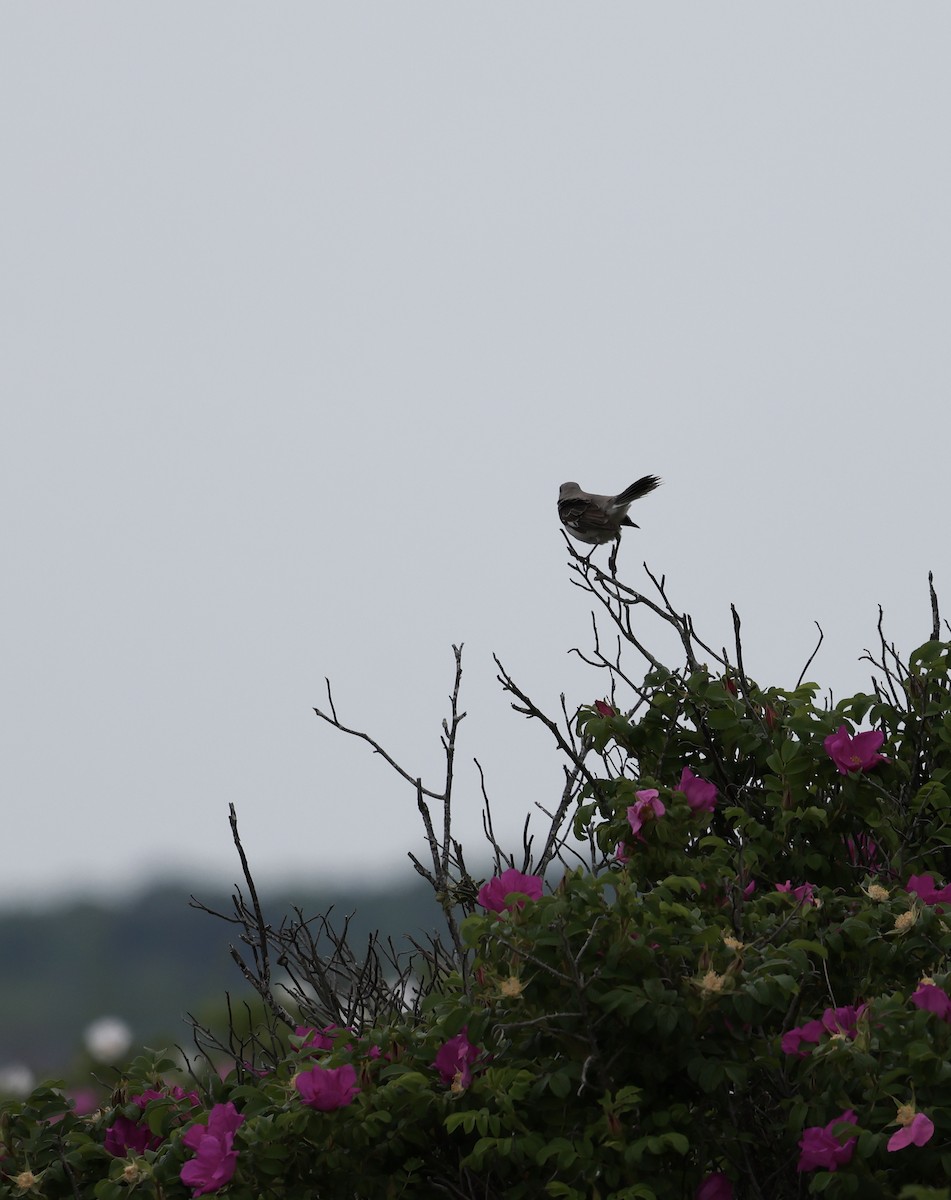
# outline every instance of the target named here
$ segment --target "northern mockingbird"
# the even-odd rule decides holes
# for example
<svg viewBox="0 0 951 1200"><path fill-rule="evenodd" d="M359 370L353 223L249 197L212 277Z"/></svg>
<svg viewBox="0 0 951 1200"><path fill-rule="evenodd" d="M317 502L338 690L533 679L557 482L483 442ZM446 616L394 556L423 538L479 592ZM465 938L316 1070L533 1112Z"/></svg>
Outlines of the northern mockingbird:
<svg viewBox="0 0 951 1200"><path fill-rule="evenodd" d="M585 491L575 482L564 482L559 489L558 512L560 520L571 536L582 542L593 545L601 545L614 540L619 541L622 527L639 527L626 516L631 503L655 489L662 481L654 475L646 475L615 496L592 494Z"/></svg>

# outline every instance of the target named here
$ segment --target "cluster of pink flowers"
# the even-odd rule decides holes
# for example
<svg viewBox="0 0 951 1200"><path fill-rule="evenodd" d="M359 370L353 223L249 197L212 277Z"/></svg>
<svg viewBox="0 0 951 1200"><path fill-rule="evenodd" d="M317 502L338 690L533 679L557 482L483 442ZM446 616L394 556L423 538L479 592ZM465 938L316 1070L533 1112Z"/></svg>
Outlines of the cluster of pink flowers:
<svg viewBox="0 0 951 1200"><path fill-rule="evenodd" d="M800 905L807 904L817 905L814 887L809 881L794 887L788 879L783 883L779 883L775 884L775 890L782 893L788 893L792 895Z"/></svg>
<svg viewBox="0 0 951 1200"><path fill-rule="evenodd" d="M834 1172L850 1162L858 1139L854 1136L847 1136L848 1131L835 1132L843 1124L857 1126L856 1114L851 1109L842 1113L823 1127L815 1126L805 1129L799 1142L800 1156L797 1168L799 1172L822 1169ZM912 1145L922 1146L930 1140L935 1131L933 1121L924 1113L916 1112L913 1105L901 1105L895 1123L900 1127L888 1140L886 1148L888 1152L897 1152Z"/></svg>
<svg viewBox="0 0 951 1200"><path fill-rule="evenodd" d="M319 1029L309 1026L295 1026L294 1035L299 1040L298 1049L302 1051L328 1051L334 1048L336 1036L342 1032L353 1032L337 1025L328 1025ZM347 1049L351 1048L348 1043Z"/></svg>
<svg viewBox="0 0 951 1200"><path fill-rule="evenodd" d="M353 1037L353 1031L348 1026L328 1025L319 1029L309 1026L295 1026L294 1037L298 1039L297 1048L301 1054L309 1054L331 1051L338 1045L338 1040L341 1034L348 1034ZM366 1052L367 1058L374 1059L381 1057L379 1046L371 1045ZM353 1041L348 1041L343 1046L344 1050L351 1051L355 1049Z"/></svg>
<svg viewBox="0 0 951 1200"><path fill-rule="evenodd" d="M480 905L489 911L500 913L504 910L519 909L524 907L526 899L535 901L541 897L543 888L542 876L526 875L512 868L486 882L478 892L477 901Z"/></svg>
<svg viewBox="0 0 951 1200"><path fill-rule="evenodd" d="M147 1150L156 1149L163 1140L159 1135L153 1134L145 1121L118 1115L105 1133L103 1144L105 1149L115 1157L124 1157L129 1154L141 1155ZM176 1086L166 1091L148 1090L130 1099L143 1113L150 1101L170 1098L179 1102L188 1102L183 1106L189 1109L200 1106L198 1095Z"/></svg>
<svg viewBox="0 0 951 1200"><path fill-rule="evenodd" d="M824 1010L822 1017L793 1028L782 1036L781 1047L784 1053L805 1059L813 1046L806 1050L801 1048L804 1042L816 1045L826 1036L843 1036L854 1040L858 1031L858 1021L868 1008L867 1004L863 1003L857 1007L851 1006L829 1007Z"/></svg>
<svg viewBox="0 0 951 1200"><path fill-rule="evenodd" d="M357 1068L350 1063L335 1067L318 1065L296 1074L293 1079L294 1086L304 1104L317 1111L328 1112L350 1105L361 1090L357 1083ZM309 1026L295 1027L295 1036L299 1041L298 1048L302 1054L331 1051L339 1045L343 1034L354 1035L349 1026L327 1025L320 1029ZM366 1059L373 1060L381 1057L380 1047L373 1045L366 1052ZM348 1051L354 1051L354 1043L348 1040L342 1047Z"/></svg>
<svg viewBox="0 0 951 1200"><path fill-rule="evenodd" d="M230 1103L213 1106L208 1115L207 1124L193 1123L183 1135L182 1143L196 1155L182 1166L180 1177L196 1197L219 1189L229 1182L234 1172L238 1154L233 1144L235 1132L244 1119ZM104 1148L114 1156L141 1155L160 1146L163 1139L152 1131L144 1120L135 1120L119 1115L105 1133ZM151 1101L171 1099L179 1102L183 1119L201 1104L198 1095L176 1086L166 1091L150 1090L132 1097L132 1101L143 1113Z"/></svg>
<svg viewBox="0 0 951 1200"><path fill-rule="evenodd" d="M627 822L636 841L644 841L641 831L648 822L662 818L666 811L666 807L660 798L658 789L651 788L635 791L635 803L626 809ZM691 810L697 813L712 813L715 807L718 793L715 785L695 775L689 767L684 767L678 785L674 790L683 793ZM620 842L615 853L619 861L626 862L628 857L628 846Z"/></svg>

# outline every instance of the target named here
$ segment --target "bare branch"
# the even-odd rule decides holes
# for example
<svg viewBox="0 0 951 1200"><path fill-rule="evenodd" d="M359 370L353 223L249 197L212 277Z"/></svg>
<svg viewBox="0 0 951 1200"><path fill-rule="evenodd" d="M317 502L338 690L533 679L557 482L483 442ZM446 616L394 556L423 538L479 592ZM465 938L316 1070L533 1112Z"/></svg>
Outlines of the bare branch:
<svg viewBox="0 0 951 1200"><path fill-rule="evenodd" d="M928 577L928 581L932 615L932 629L931 640L940 640L940 620L937 595L933 583L933 573L929 570Z"/></svg>
<svg viewBox="0 0 951 1200"><path fill-rule="evenodd" d="M313 710L318 717L341 732L365 741L373 748L374 753L381 755L384 759L398 774L415 787L418 781L389 755L376 740L366 733L346 727L338 720L332 697L330 681L326 680L330 714L326 713L315 707ZM424 788L423 794L435 800L443 800L444 795Z"/></svg>
<svg viewBox="0 0 951 1200"><path fill-rule="evenodd" d="M821 627L818 622L814 622L819 630L819 639L814 650L805 664L796 684L796 689L801 685L809 668L814 660L824 639L824 635Z"/></svg>

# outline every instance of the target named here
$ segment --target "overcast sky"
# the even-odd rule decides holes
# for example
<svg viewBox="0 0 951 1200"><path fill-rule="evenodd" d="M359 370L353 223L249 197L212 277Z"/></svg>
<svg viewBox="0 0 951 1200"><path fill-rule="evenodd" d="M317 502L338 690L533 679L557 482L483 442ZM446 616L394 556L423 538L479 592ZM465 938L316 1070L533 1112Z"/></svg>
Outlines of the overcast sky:
<svg viewBox="0 0 951 1200"><path fill-rule="evenodd" d="M2 523L0 778L4 816L0 900L10 903L129 888L171 871L199 881L236 875L226 807L236 803L249 855L262 878L385 880L421 845L413 792L362 745L342 738L313 717L330 675L342 720L375 733L407 768L439 782L439 728L452 678L452 641L466 642L458 832L477 859L480 757L501 833L514 843L528 806L555 801L561 770L544 732L512 713L494 681L493 650L543 707L602 696L605 684L566 652L590 643L589 606L570 582L554 504L562 480L613 493L648 471L665 484L639 505L619 558L622 577L640 587L645 559L715 646L729 638L731 601L744 616L746 668L762 682L793 685L822 625L827 640L809 674L838 695L866 686L879 602L890 633L906 651L929 635L928 569L951 615L946 525L951 383L951 8L945 3L450 3L97 2L4 5L0 16Z"/></svg>

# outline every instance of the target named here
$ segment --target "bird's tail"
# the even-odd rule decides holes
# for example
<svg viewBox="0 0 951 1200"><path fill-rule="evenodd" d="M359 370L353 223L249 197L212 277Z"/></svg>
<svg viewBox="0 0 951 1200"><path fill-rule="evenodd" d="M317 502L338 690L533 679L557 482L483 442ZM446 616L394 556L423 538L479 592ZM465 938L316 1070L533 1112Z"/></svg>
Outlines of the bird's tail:
<svg viewBox="0 0 951 1200"><path fill-rule="evenodd" d="M662 483L659 477L652 475L645 475L632 484L614 498L615 505L628 504L652 491Z"/></svg>

